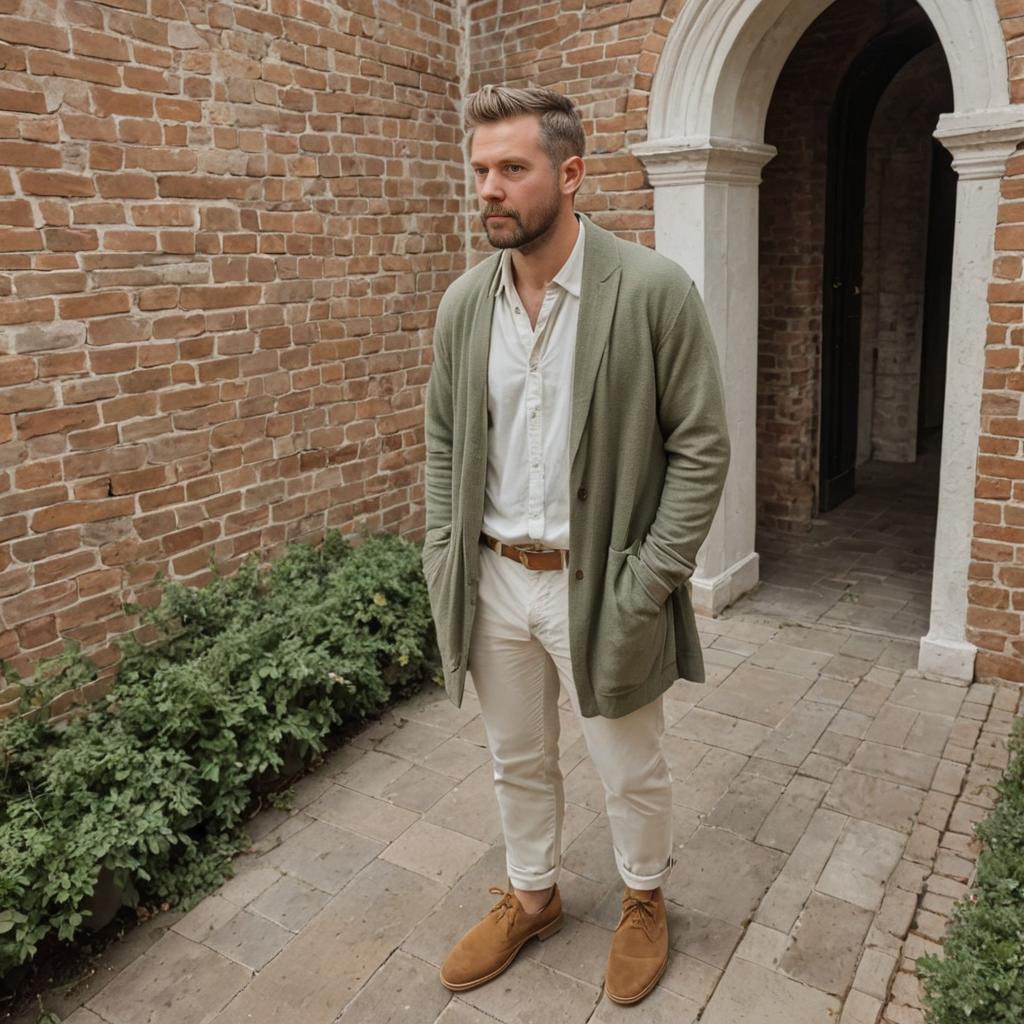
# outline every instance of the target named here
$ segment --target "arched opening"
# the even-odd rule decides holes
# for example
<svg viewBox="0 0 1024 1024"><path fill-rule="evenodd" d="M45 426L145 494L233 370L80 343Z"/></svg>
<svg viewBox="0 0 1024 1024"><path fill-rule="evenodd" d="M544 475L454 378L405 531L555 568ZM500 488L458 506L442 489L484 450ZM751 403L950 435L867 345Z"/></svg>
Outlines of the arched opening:
<svg viewBox="0 0 1024 1024"><path fill-rule="evenodd" d="M702 291L720 348L734 456L722 505L691 583L696 606L715 615L754 587L760 575L757 545L757 374L759 323L758 245L761 171L777 153L764 129L780 72L805 32L831 4L830 0L688 0L669 33L653 82L647 141L634 146L655 189L656 247L688 268ZM946 354L950 380L943 396L940 500L938 504L935 573L929 597L929 631L920 644L919 668L970 679L975 650L966 640L966 587L973 509L971 500L977 456L987 297L999 183L1007 157L1024 135L1024 112L1008 103L1005 49L995 0L951 4L938 0L920 0L919 6L933 27L949 70L955 110L941 116L936 136L954 156L957 208ZM853 18L861 6L902 8L900 4L850 5ZM851 53L857 54L875 33L870 33ZM817 453L809 465L813 479Z"/></svg>
<svg viewBox="0 0 1024 1024"><path fill-rule="evenodd" d="M764 136L779 154L764 168L760 205L757 467L758 549L761 556L761 582L747 603L806 621L840 624L918 641L926 633L936 519L944 357L948 320L955 180L932 135L940 116L953 108L952 86L943 52L930 21L914 0L837 0L802 34L781 72L768 111ZM928 434L918 426L926 407Z"/></svg>

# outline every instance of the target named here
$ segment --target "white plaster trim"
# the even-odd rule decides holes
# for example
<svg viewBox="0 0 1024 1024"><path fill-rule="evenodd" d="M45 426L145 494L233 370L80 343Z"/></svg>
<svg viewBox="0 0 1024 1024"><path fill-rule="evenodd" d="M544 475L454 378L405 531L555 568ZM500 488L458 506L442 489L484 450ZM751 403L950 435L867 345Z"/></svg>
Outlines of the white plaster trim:
<svg viewBox="0 0 1024 1024"><path fill-rule="evenodd" d="M691 598L696 613L709 617L716 617L726 608L756 585L759 579L759 555L753 552L735 563L722 573L713 577L705 577L696 572L690 581Z"/></svg>
<svg viewBox="0 0 1024 1024"><path fill-rule="evenodd" d="M1002 177L1008 157L1024 139L1024 106L1012 106L964 113L943 114L933 135L952 153L954 168L961 179L972 180Z"/></svg>
<svg viewBox="0 0 1024 1024"><path fill-rule="evenodd" d="M781 67L804 31L833 0L688 0L670 30L653 80L648 128L648 139L727 136L762 138L764 118ZM1005 107L1009 102L1006 49L995 0L919 0L939 36L950 68L957 111L966 111Z"/></svg>
<svg viewBox="0 0 1024 1024"><path fill-rule="evenodd" d="M712 138L692 138L664 139L636 144L630 147L630 151L642 161L653 186L716 182L755 186L760 184L762 168L777 154L776 147L767 144L716 137Z"/></svg>
<svg viewBox="0 0 1024 1024"><path fill-rule="evenodd" d="M949 677L969 682L973 680L976 647L972 644L929 635L921 640L919 651L918 668L919 672Z"/></svg>

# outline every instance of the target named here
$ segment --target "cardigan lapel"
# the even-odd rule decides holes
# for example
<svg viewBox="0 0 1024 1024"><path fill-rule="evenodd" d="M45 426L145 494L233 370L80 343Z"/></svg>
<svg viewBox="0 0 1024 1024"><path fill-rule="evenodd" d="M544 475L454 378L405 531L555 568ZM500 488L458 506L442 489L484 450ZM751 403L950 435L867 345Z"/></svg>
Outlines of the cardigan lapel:
<svg viewBox="0 0 1024 1024"><path fill-rule="evenodd" d="M621 275L621 265L615 236L581 215L585 221L584 265L574 362L570 432L570 464L575 457L587 422L596 377L609 339Z"/></svg>
<svg viewBox="0 0 1024 1024"><path fill-rule="evenodd" d="M496 292L500 277L500 258L494 256L494 273L488 280L485 288L478 293L473 313L466 355L466 385L463 393L467 399L465 445L467 463L480 471L465 474L461 483L464 489L472 489L472 494L467 493L465 508L476 510L482 522L488 445L488 369L492 320ZM481 523L469 523L470 532L478 534Z"/></svg>

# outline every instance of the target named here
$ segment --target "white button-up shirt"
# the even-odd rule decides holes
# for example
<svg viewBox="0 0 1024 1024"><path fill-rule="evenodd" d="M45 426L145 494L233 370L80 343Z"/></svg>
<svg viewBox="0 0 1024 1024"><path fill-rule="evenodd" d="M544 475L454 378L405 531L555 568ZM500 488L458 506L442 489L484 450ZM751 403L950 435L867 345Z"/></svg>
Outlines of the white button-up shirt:
<svg viewBox="0 0 1024 1024"><path fill-rule="evenodd" d="M483 531L507 544L537 544L546 548L569 548L569 442L573 368L584 257L584 227L579 219L579 233L572 252L545 292L538 318L533 328L514 284L511 251L504 250L492 321L488 373L488 456Z"/></svg>

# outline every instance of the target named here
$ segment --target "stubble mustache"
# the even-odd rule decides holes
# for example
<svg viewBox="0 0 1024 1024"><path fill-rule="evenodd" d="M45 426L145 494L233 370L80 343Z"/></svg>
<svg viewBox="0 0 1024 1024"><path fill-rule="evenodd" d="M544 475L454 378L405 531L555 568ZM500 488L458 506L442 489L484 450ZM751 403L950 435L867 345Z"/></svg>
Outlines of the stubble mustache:
<svg viewBox="0 0 1024 1024"><path fill-rule="evenodd" d="M518 212L509 208L504 208L497 206L487 206L481 212L480 216L485 225L488 218L493 217L504 217L512 219L521 224Z"/></svg>

